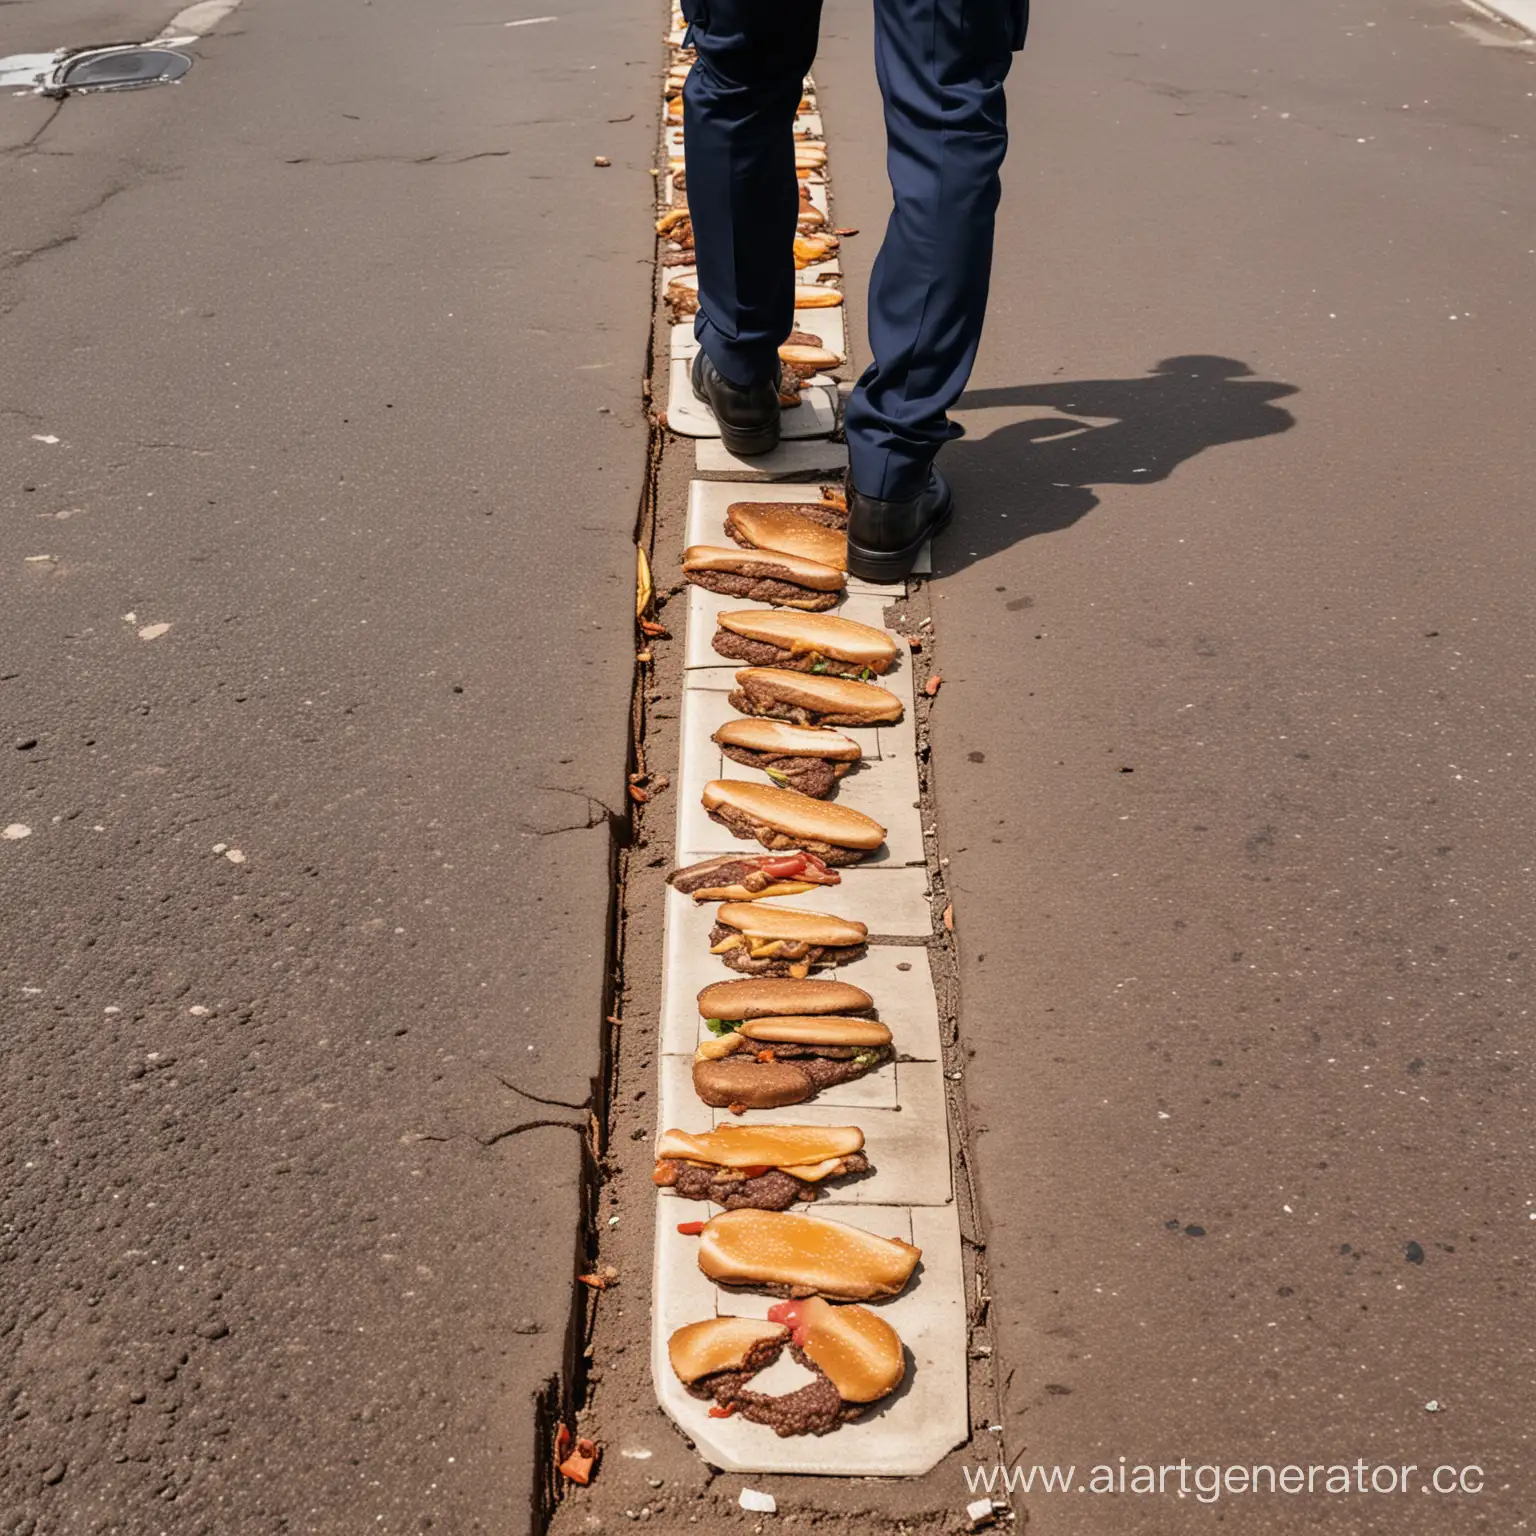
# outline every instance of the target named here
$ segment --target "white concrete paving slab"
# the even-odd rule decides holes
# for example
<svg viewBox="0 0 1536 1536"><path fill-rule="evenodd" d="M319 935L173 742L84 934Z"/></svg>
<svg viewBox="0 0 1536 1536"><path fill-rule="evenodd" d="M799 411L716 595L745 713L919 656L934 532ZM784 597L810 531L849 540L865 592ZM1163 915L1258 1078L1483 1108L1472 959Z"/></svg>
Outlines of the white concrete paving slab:
<svg viewBox="0 0 1536 1536"><path fill-rule="evenodd" d="M822 344L846 360L847 350L843 306L833 308L799 310L795 317L795 328L816 337ZM692 357L698 348L691 324L674 324L669 331L670 356L675 357ZM663 269L663 284L672 277L695 270L691 267ZM813 377L825 379L825 373Z"/></svg>
<svg viewBox="0 0 1536 1536"><path fill-rule="evenodd" d="M725 777L761 782L763 774L725 758L711 738L721 722L721 709L729 711L728 690L735 683L732 669L699 669L686 673L681 722L683 745L677 783L677 862L684 865L718 853L763 851L756 842L738 838L708 815L701 804L702 789L711 779ZM855 867L863 871L888 870L907 865L921 865L925 859L916 764L911 748L912 735L899 724L885 732L893 748L889 756L882 753L881 732L849 726L844 733L859 741L866 754L859 767L841 782L836 799L875 818L887 831L882 847Z"/></svg>
<svg viewBox="0 0 1536 1536"><path fill-rule="evenodd" d="M874 1000L876 1014L891 1030L897 1058L936 1061L942 1056L938 1014L927 950L919 945L870 945L857 968L844 968L839 977L863 988ZM699 962L695 947L686 944L676 952L683 959L674 969L670 948L665 962L660 1003L660 1052L691 1057L698 1043L709 1034L697 1009L697 995L705 985L735 976L714 957Z"/></svg>
<svg viewBox="0 0 1536 1536"><path fill-rule="evenodd" d="M670 361L667 411L667 428L680 435L701 438L719 438L719 427L712 413L694 397L689 378L689 360L674 356ZM801 391L801 405L782 413L781 432L784 439L827 436L837 430L837 393L834 385L808 384Z"/></svg>
<svg viewBox="0 0 1536 1536"><path fill-rule="evenodd" d="M733 668L744 664L734 663L714 650L713 643L720 612L737 612L763 606L741 598L722 595L691 583L687 590L687 631L685 667L691 670ZM884 630L884 609L892 599L865 593L850 594L845 591L837 605L827 610L828 614ZM728 548L734 543L719 526L712 537L689 541ZM892 676L910 662L903 642L903 654L891 670Z"/></svg>
<svg viewBox="0 0 1536 1536"><path fill-rule="evenodd" d="M856 1125L863 1133L872 1171L865 1176L827 1184L814 1204L816 1211L833 1217L843 1205L943 1205L953 1199L942 1066L937 1062L900 1063L897 1067L897 1103L891 1107L858 1107L828 1102L822 1095L808 1103L771 1110L748 1111L739 1116L703 1104L691 1086L691 1057L671 1056L662 1059L657 1126L700 1134L722 1125ZM702 1211L704 1204L661 1191L681 1211Z"/></svg>
<svg viewBox="0 0 1536 1536"><path fill-rule="evenodd" d="M871 1305L899 1334L908 1353L908 1374L900 1389L861 1418L826 1437L779 1437L771 1430L739 1418L710 1419L707 1402L690 1397L670 1369L665 1345L672 1328L710 1313L687 1310L700 1299L685 1277L689 1266L697 1268L695 1239L678 1235L668 1202L659 1201L656 1237L657 1326L653 1338L653 1374L661 1403L711 1464L739 1472L785 1472L845 1476L914 1476L927 1471L968 1435L964 1286L957 1218L953 1208L842 1207L837 1220L917 1242L925 1251L917 1275L902 1296ZM774 1298L715 1289L717 1315L764 1317ZM664 1305L670 1328L660 1326Z"/></svg>
<svg viewBox="0 0 1536 1536"><path fill-rule="evenodd" d="M840 484L840 477L826 473L814 479L749 483L718 481L693 481L690 490L687 535L688 543L720 543L723 539L723 527L726 510L734 501L793 502L818 502L822 484ZM886 605L899 601L904 594L904 583L874 584L852 576L847 591L880 598ZM927 574L931 569L931 543L925 546L914 569L914 574ZM699 461L700 470L712 468ZM739 461L750 466L757 460Z"/></svg>
<svg viewBox="0 0 1536 1536"><path fill-rule="evenodd" d="M768 454L754 457L740 457L728 451L718 439L700 439L695 448L695 466L700 473L722 473L740 477L741 483L789 480L817 473L841 475L847 463L846 447L841 443L823 439L784 442Z"/></svg>

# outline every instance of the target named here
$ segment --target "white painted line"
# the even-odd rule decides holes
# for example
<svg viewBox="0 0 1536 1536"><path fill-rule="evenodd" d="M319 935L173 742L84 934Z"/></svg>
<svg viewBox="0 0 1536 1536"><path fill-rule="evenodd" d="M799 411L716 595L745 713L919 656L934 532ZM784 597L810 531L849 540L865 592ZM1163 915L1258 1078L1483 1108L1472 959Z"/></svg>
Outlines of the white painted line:
<svg viewBox="0 0 1536 1536"><path fill-rule="evenodd" d="M1467 0L1471 9L1485 13L1490 13L1536 36L1536 0Z"/></svg>
<svg viewBox="0 0 1536 1536"><path fill-rule="evenodd" d="M240 0L199 0L175 15L162 31L158 41L166 42L172 39L173 34L188 34L192 39L205 35L239 6Z"/></svg>
<svg viewBox="0 0 1536 1536"><path fill-rule="evenodd" d="M36 87L51 73L59 59L58 52L18 54L0 58L0 88L11 87Z"/></svg>

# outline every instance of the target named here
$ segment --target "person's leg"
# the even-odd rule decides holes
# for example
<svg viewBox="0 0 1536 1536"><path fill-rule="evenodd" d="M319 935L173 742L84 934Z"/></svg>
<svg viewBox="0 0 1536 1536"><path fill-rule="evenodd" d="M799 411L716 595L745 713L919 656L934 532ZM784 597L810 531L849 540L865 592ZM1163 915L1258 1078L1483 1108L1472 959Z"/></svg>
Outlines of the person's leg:
<svg viewBox="0 0 1536 1536"><path fill-rule="evenodd" d="M777 350L793 327L793 245L799 198L794 161L793 123L804 80L816 50L821 0L684 0L697 60L683 89L687 188L699 277L699 307L694 330L706 355L725 380L742 387L777 378Z"/></svg>
<svg viewBox="0 0 1536 1536"><path fill-rule="evenodd" d="M868 323L873 360L850 398L846 420L852 486L864 497L897 503L923 495L938 448L960 431L945 415L966 386L979 342L988 293L1000 168L1007 145L1004 86L1013 49L1023 42L1024 0L875 0L876 64L885 106L893 210L871 278Z"/></svg>

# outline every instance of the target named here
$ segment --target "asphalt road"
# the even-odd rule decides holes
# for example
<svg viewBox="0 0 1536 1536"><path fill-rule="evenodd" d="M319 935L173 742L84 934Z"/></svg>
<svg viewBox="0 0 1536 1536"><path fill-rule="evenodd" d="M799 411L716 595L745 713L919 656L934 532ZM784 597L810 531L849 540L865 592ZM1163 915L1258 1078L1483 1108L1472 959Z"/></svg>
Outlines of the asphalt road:
<svg viewBox="0 0 1536 1536"><path fill-rule="evenodd" d="M1172 1464L1418 1464L1403 1493L1196 1496L1020 1494L1033 1530L1056 1532L1287 1531L1517 1531L1536 1516L1528 1437L1536 1396L1530 1328L1532 901L1532 400L1536 398L1536 190L1531 141L1536 62L1516 37L1440 0L1297 0L1283 7L1089 0L1043 7L1009 89L1013 131L988 332L961 418L971 435L945 451L962 512L937 553L935 769L963 969L961 1003L1006 1391L1004 1444L1019 1465ZM873 254L885 202L865 17L845 5L829 11L818 76L835 148L838 222L865 231L845 246L855 292ZM1482 1494L1421 1495L1435 1466L1471 1467Z"/></svg>
<svg viewBox="0 0 1536 1536"><path fill-rule="evenodd" d="M622 813L632 651L633 529L646 458L639 394L649 330L651 156L662 23L648 8L575 0L555 22L508 28L529 12L472 0L329 5L251 0L192 50L198 63L178 87L49 103L0 95L0 825L0 1210L0 1532L514 1531L528 1525L536 1395L560 1371L578 1237L577 1185L600 1040L613 818ZM0 5L0 55L156 33L176 8L122 5Z"/></svg>

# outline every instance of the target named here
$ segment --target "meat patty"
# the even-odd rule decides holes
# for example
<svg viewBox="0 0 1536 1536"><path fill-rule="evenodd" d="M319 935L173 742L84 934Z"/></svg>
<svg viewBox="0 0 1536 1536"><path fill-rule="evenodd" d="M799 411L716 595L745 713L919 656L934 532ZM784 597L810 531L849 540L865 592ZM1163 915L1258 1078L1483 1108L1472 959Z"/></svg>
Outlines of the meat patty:
<svg viewBox="0 0 1536 1536"><path fill-rule="evenodd" d="M771 1427L780 1438L800 1434L823 1435L862 1412L862 1405L843 1402L830 1378L796 1345L789 1345L793 1357L817 1379L794 1392L777 1396L752 1391L749 1384L756 1375L777 1359L784 1345L778 1340L769 1340L749 1351L743 1370L718 1372L701 1378L686 1388L692 1396L735 1408L749 1421Z"/></svg>
<svg viewBox="0 0 1536 1536"><path fill-rule="evenodd" d="M721 748L724 755L732 761L770 773L775 782L812 798L825 799L830 797L838 781L852 765L848 763L811 757L781 756L725 744Z"/></svg>
<svg viewBox="0 0 1536 1536"><path fill-rule="evenodd" d="M805 953L789 956L768 956L753 958L746 944L738 945L718 956L727 967L747 975L788 977L792 975L792 966L807 965L812 969L848 963L863 956L868 946L861 944L848 946L805 945ZM710 942L713 947L732 935L740 936L738 930L717 923L711 931Z"/></svg>
<svg viewBox="0 0 1536 1536"><path fill-rule="evenodd" d="M750 1208L781 1212L798 1201L815 1199L816 1188L778 1169L747 1179L723 1177L720 1171L683 1163L678 1166L676 1183L672 1187L684 1198L710 1201L727 1209Z"/></svg>
<svg viewBox="0 0 1536 1536"><path fill-rule="evenodd" d="M729 659L740 660L754 666L768 666L801 672L817 672L827 675L856 679L872 674L875 670L866 664L845 661L812 652L798 653L738 634L725 628L717 628L712 642L715 652Z"/></svg>
<svg viewBox="0 0 1536 1536"><path fill-rule="evenodd" d="M870 724L864 717L837 712L820 713L801 706L773 699L749 686L731 691L727 701L738 711L763 718L774 718L801 725L844 725L857 726Z"/></svg>
<svg viewBox="0 0 1536 1536"><path fill-rule="evenodd" d="M771 851L801 850L814 853L828 866L846 866L859 862L863 851L827 844L817 839L805 838L797 839L753 819L733 807L722 806L706 811L710 818L727 827L738 837L756 840Z"/></svg>
<svg viewBox="0 0 1536 1536"><path fill-rule="evenodd" d="M836 591L819 591L802 587L766 574L748 574L719 571L684 572L688 581L721 595L780 606L791 606L803 611L820 612L835 606L840 594Z"/></svg>
<svg viewBox="0 0 1536 1536"><path fill-rule="evenodd" d="M754 861L744 859L732 861L727 859L718 861L707 860L698 865L675 872L668 877L668 883L685 895L701 889L740 885L751 891L758 891L773 883L775 878L764 873Z"/></svg>
<svg viewBox="0 0 1536 1536"><path fill-rule="evenodd" d="M727 1209L749 1208L781 1212L797 1201L815 1201L820 1186L799 1179L781 1169L771 1169L760 1175L743 1179L723 1170L702 1167L679 1160L668 1159L675 1171L675 1179L670 1186L683 1198L710 1201ZM862 1152L843 1156L842 1177L859 1175L868 1171L868 1161Z"/></svg>

